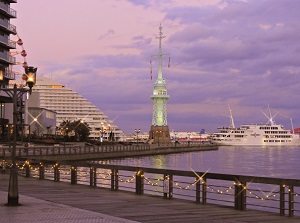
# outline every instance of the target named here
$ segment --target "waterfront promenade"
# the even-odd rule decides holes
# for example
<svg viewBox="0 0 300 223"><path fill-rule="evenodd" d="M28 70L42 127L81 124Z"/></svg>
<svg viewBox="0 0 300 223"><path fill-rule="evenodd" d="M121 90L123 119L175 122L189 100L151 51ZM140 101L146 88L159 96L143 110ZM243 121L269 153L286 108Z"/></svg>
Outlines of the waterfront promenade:
<svg viewBox="0 0 300 223"><path fill-rule="evenodd" d="M72 161L98 159L106 159L119 158L139 156L160 155L179 153L197 151L218 150L218 145L198 143L196 144L179 144L181 145L167 144L158 146L158 145L141 144L131 145L122 145L118 144L114 145L92 146L78 146L74 145L62 146L45 146L23 147L18 147L16 150L16 159L25 160L53 161L55 162L60 161ZM3 147L0 152L0 159L10 159L12 150L7 147Z"/></svg>
<svg viewBox="0 0 300 223"><path fill-rule="evenodd" d="M121 222L151 222L155 223L170 222L191 222L228 223L268 222L271 223L293 223L300 222L300 217L284 217L274 213L248 210L246 211L239 211L232 208L209 204L203 205L190 201L175 199L164 199L160 197L145 195L141 196L133 193L121 191L113 191L103 188L96 188L83 185L72 185L68 183L45 180L40 180L32 178L19 177L19 190L21 206L15 207L8 207L3 204L7 202L7 193L9 174L0 174L0 202L4 205L0 205L0 222L10 223L11 222L40 222L54 222L58 223L63 222L75 222L79 223L88 222L106 222L110 223Z"/></svg>

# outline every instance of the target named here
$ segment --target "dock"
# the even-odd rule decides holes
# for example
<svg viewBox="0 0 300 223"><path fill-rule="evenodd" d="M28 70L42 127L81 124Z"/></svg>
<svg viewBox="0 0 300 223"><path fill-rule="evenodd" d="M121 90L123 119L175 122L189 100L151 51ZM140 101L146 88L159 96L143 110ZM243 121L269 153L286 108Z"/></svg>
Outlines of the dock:
<svg viewBox="0 0 300 223"><path fill-rule="evenodd" d="M9 174L0 174L0 192L1 198L0 213L2 222L29 222L33 223L38 222L54 222L58 223L63 222L108 222L112 223L117 222L147 222L151 223L172 222L183 222L236 223L270 222L271 223L293 223L300 222L300 217L295 217L279 216L279 214L269 212L250 210L242 211L227 207L210 204L203 205L190 201L178 199L164 199L160 197L148 195L141 196L134 193L123 191L112 191L107 188L92 187L78 184L74 185L64 182L56 182L48 180L41 180L34 178L19 177L19 193L20 197L19 201L22 206L12 207L8 207L4 205L7 200L7 193L9 178Z"/></svg>

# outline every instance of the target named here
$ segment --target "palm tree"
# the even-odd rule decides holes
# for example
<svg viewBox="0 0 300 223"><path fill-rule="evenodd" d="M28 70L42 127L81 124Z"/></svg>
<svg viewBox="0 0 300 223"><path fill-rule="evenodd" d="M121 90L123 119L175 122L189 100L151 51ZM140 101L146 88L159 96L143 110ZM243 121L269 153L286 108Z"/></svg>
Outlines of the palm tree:
<svg viewBox="0 0 300 223"><path fill-rule="evenodd" d="M68 120L64 121L60 124L60 129L64 134L66 136L70 134L68 133L72 133L75 135L75 139L81 141L85 141L87 140L89 135L90 135L90 129L87 123L81 120L74 121L72 122Z"/></svg>

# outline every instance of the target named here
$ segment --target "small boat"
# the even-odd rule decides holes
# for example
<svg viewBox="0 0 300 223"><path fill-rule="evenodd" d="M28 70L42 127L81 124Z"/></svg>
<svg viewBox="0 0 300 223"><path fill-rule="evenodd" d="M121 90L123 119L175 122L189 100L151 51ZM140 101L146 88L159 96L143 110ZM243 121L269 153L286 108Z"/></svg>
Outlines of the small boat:
<svg viewBox="0 0 300 223"><path fill-rule="evenodd" d="M233 118L231 110L229 108L230 114L230 127L222 127L218 128L218 132L212 134L211 138L211 142L218 145L228 145L251 146L291 146L300 145L300 136L292 131L290 130L286 130L283 126L279 124L275 124L269 108L269 116L265 115L269 120L267 124L250 124L242 125L239 127L235 127Z"/></svg>

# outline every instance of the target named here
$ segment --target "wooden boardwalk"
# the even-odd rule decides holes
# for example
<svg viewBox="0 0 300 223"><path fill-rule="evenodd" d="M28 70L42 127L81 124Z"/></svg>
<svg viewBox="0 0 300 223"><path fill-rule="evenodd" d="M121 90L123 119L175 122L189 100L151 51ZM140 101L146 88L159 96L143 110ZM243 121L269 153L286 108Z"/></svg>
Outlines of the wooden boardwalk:
<svg viewBox="0 0 300 223"><path fill-rule="evenodd" d="M233 208L207 204L203 205L189 201L174 199L170 200L148 195L137 195L131 192L117 191L112 191L108 189L98 188L92 188L88 186L80 185L72 185L68 183L59 182L55 182L47 180L40 180L32 178L19 177L19 194L74 207L81 209L88 210L135 221L142 222L160 223L165 222L187 222L191 223L195 222L224 223L255 223L259 222L280 223L293 223L300 222L300 217L284 217L268 212L255 211L251 210L243 211L234 210ZM0 191L7 191L9 174L0 174ZM25 206L21 199L18 201Z"/></svg>

